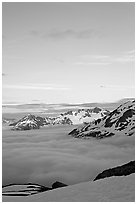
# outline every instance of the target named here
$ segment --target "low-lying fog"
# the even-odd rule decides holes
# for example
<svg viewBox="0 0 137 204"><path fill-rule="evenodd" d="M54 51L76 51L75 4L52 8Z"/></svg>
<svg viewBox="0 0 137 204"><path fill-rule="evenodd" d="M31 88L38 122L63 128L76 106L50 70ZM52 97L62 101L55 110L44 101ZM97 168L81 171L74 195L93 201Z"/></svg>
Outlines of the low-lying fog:
<svg viewBox="0 0 137 204"><path fill-rule="evenodd" d="M35 183L42 184L46 186L50 186L55 180L63 182L67 184L73 184L94 179L96 175L105 169L115 166L120 165L134 159L134 137L123 137L115 136L107 139L97 140L93 138L89 140L79 139L73 138L67 134L75 127L73 126L64 126L60 127L47 127L37 130L23 131L19 131L3 130L3 185L14 183L26 183L30 182Z"/></svg>

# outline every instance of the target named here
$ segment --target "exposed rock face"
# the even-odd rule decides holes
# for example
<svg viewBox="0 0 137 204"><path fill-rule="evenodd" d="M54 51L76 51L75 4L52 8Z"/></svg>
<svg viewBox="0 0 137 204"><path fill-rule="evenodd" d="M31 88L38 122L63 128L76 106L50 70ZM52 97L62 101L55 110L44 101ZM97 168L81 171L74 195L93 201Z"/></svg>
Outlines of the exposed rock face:
<svg viewBox="0 0 137 204"><path fill-rule="evenodd" d="M68 185L65 184L57 181L54 183L53 183L51 188L37 184L30 183L26 184L13 184L7 185L2 187L2 195L5 196L27 196L35 194L46 191L52 190L58 188L64 187Z"/></svg>
<svg viewBox="0 0 137 204"><path fill-rule="evenodd" d="M135 134L135 101L133 100L131 101L129 101L121 105L113 111L108 114L109 115L102 118L100 118L90 123L86 124L83 125L78 128L74 129L68 134L78 138L87 138L94 137L100 139L100 138L109 137L115 135L124 135L131 136Z"/></svg>
<svg viewBox="0 0 137 204"><path fill-rule="evenodd" d="M42 122L41 121L39 118L38 116L38 118L33 115L30 114L26 116L21 119L15 123L9 125L11 126L15 126L11 129L14 130L26 130L35 129L39 129Z"/></svg>
<svg viewBox="0 0 137 204"><path fill-rule="evenodd" d="M52 189L60 188L63 187L68 186L66 184L56 181L56 182L52 184Z"/></svg>
<svg viewBox="0 0 137 204"><path fill-rule="evenodd" d="M59 117L61 116L55 118L55 120L54 118L50 124L53 125L72 125L73 124L71 120L69 118L65 117Z"/></svg>
<svg viewBox="0 0 137 204"><path fill-rule="evenodd" d="M39 193L40 192L51 190L52 189L41 185L28 183L29 184L11 184L3 187L2 190L2 195L5 196L27 196Z"/></svg>
<svg viewBox="0 0 137 204"><path fill-rule="evenodd" d="M64 117L65 118L53 117L54 118L48 117L44 118L42 117L29 114L28 115L24 117L18 121L14 123L10 124L10 126L13 126L12 130L22 130L39 129L41 125L42 126L49 125L54 125L65 124L72 125L72 121L68 118Z"/></svg>
<svg viewBox="0 0 137 204"><path fill-rule="evenodd" d="M44 118L42 117L29 114L18 121L11 124L9 125L14 127L11 129L13 130L23 130L38 129L41 127L39 126L52 125L67 125L80 124L84 122L90 121L94 121L96 119L104 117L104 116L109 114L109 111L101 109L96 107L97 108L87 109L79 109L76 111L69 111L65 113L63 113L56 117L46 117Z"/></svg>
<svg viewBox="0 0 137 204"><path fill-rule="evenodd" d="M97 176L94 180L94 181L108 177L117 176L125 176L129 175L133 173L135 173L135 161L130 161L129 163L116 167L105 170L101 173L97 175Z"/></svg>
<svg viewBox="0 0 137 204"><path fill-rule="evenodd" d="M72 122L72 124L80 124L90 122L103 117L109 114L110 112L106 110L96 107L95 108L87 109L78 109L77 111L73 111L71 110L67 112L60 115L60 116L69 118Z"/></svg>

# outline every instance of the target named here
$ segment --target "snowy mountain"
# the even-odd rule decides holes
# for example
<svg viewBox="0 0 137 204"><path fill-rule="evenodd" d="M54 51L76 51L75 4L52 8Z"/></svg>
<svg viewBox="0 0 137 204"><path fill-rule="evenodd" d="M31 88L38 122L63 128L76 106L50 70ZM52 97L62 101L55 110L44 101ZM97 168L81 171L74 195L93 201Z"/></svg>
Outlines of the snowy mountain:
<svg viewBox="0 0 137 204"><path fill-rule="evenodd" d="M71 125L72 123L72 122L69 118L65 117L44 117L46 118L42 117L29 114L28 115L24 117L18 121L14 123L10 124L10 126L14 126L12 128L12 130L22 130L39 129L40 127L41 126L50 125L67 124Z"/></svg>
<svg viewBox="0 0 137 204"><path fill-rule="evenodd" d="M105 178L105 179L98 180L94 182L93 181L85 182L73 185L44 192L29 196L3 196L2 202L7 202L135 202L135 174L130 174L132 175L126 176Z"/></svg>
<svg viewBox="0 0 137 204"><path fill-rule="evenodd" d="M128 201L134 201L135 197L135 179L134 175L135 171L135 161L131 161L123 165L106 170L101 173L92 181L77 184L69 186L63 183L57 181L51 185L53 187L48 187L37 184L30 183L26 184L11 184L3 187L2 189L3 201L8 202L8 201L13 202L17 201L20 202L47 202L63 202L61 201L68 202L72 201L83 202L94 202L123 201L123 202Z"/></svg>
<svg viewBox="0 0 137 204"><path fill-rule="evenodd" d="M109 114L109 111L100 108L94 107L96 108L88 109L78 109L77 111L73 111L71 110L67 112L63 113L56 117L42 117L29 114L18 121L14 123L10 124L10 126L13 126L12 130L25 130L34 129L38 129L41 127L39 126L52 125L67 125L80 124L90 122L103 117Z"/></svg>
<svg viewBox="0 0 137 204"><path fill-rule="evenodd" d="M107 137L115 135L123 135L130 136L135 134L135 101L133 100L131 101L129 101L122 104L117 108L106 116L102 118L96 120L92 122L85 125L83 125L73 130L68 134L78 138L88 138L92 137L101 138Z"/></svg>
<svg viewBox="0 0 137 204"><path fill-rule="evenodd" d="M97 107L90 109L78 109L77 111L73 111L71 110L65 113L60 115L60 116L69 118L72 122L72 124L80 124L90 122L103 117L109 114L109 111L107 110L102 109Z"/></svg>
<svg viewBox="0 0 137 204"><path fill-rule="evenodd" d="M14 130L24 130L35 129L39 129L42 124L43 124L44 120L43 118L34 116L35 115L28 114L28 115L24 117L18 121L12 124L9 125L14 127L11 129Z"/></svg>

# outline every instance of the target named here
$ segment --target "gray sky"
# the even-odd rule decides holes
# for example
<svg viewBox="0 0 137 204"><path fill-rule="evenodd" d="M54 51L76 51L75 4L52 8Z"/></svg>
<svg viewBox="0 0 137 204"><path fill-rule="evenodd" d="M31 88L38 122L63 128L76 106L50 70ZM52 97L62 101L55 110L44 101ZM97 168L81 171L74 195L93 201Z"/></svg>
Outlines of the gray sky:
<svg viewBox="0 0 137 204"><path fill-rule="evenodd" d="M134 97L134 51L135 47L134 32L134 3L45 3L5 3L3 5L2 31L3 35L3 103L12 102L20 103L33 102L37 100L48 103L73 103L113 101L126 97Z"/></svg>

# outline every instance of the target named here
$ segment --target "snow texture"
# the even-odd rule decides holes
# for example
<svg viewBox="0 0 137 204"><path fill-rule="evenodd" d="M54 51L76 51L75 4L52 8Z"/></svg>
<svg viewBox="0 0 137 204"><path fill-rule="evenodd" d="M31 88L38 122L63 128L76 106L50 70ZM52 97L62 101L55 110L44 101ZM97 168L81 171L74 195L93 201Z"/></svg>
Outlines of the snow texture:
<svg viewBox="0 0 137 204"><path fill-rule="evenodd" d="M120 177L115 177L107 178L100 180L94 182L92 181L81 183L74 185L53 190L26 197L17 197L11 196L13 197L5 196L3 198L3 202L134 202L135 200L135 177L133 173L132 175Z"/></svg>
<svg viewBox="0 0 137 204"><path fill-rule="evenodd" d="M29 114L18 121L12 124L9 125L12 126L12 130L23 130L38 129L41 127L39 126L52 125L58 125L62 124L62 125L66 124L70 125L81 124L85 122L90 122L108 115L109 111L95 107L96 108L86 109L79 109L76 111L71 111L73 110L63 113L62 113L56 117L46 117L44 118L42 117Z"/></svg>
<svg viewBox="0 0 137 204"><path fill-rule="evenodd" d="M85 125L81 126L76 129L72 130L69 134L75 136L73 137L82 138L89 138L93 137L100 138L108 137L116 135L120 135L131 136L135 134L135 101L133 100L134 101L129 101L120 105L120 106L106 116L101 119L99 119Z"/></svg>

